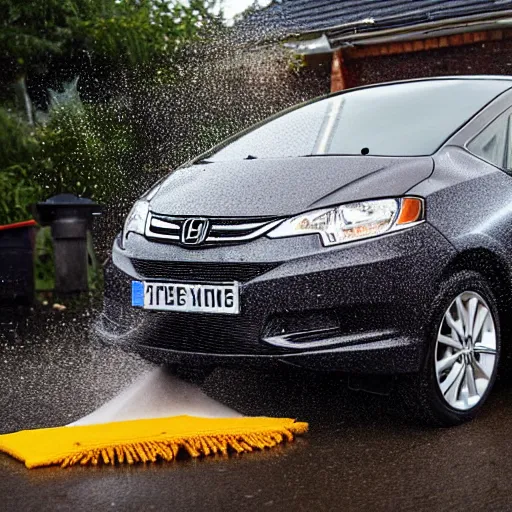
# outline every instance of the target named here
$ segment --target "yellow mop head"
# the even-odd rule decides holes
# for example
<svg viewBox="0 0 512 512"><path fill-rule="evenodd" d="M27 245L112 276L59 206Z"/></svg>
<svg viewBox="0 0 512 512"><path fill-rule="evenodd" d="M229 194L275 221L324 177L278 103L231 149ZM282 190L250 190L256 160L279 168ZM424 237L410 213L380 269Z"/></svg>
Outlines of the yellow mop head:
<svg viewBox="0 0 512 512"><path fill-rule="evenodd" d="M154 462L160 459L168 461L175 459L180 450L185 450L192 457L221 453L226 455L230 449L239 453L272 447L284 441L292 441L295 434L305 433L308 427L307 423L296 422L292 419L259 417L246 417L221 419L186 416L176 416L168 418L135 420L95 425L61 427L22 431L10 434L0 435L0 450L24 462L27 468L33 468L52 465L70 466L76 464L87 465L145 462Z"/></svg>

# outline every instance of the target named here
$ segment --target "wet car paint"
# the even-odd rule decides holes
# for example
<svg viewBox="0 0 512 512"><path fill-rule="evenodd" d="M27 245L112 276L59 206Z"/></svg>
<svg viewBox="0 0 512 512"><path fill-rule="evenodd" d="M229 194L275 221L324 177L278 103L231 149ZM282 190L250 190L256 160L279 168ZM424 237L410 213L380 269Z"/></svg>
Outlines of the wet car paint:
<svg viewBox="0 0 512 512"><path fill-rule="evenodd" d="M429 157L411 158L397 158L349 156L343 157L326 155L322 157L270 159L220 162L180 169L170 175L151 202L152 211L168 215L219 217L290 216L304 211L344 203L375 198L402 196L412 187L431 175L434 161Z"/></svg>
<svg viewBox="0 0 512 512"><path fill-rule="evenodd" d="M512 105L511 80L475 77L473 84L499 83L503 91L430 157L400 158L361 156L330 156L209 163L181 169L164 180L151 201L151 209L163 215L292 215L312 208L372 198L407 195L425 198L426 207L425 223L407 230L333 247L323 247L317 235L272 239L263 236L247 243L194 249L173 243L158 243L138 234L129 234L123 249L117 240L113 248L113 269L106 287L117 291L107 295L104 312L95 329L99 338L123 346L156 360L192 365L261 364L280 362L317 369L389 374L419 372L424 360L432 304L446 278L459 268L480 271L494 286L506 320L509 305L508 292L511 280L512 226L511 220L512 178L503 171L466 151L465 146L492 119ZM127 292L130 280L145 280L149 276L134 265L135 259L144 262L176 262L211 265L271 263L275 266L241 284L241 315L236 319L177 315L132 310ZM277 322L300 323L299 318L312 318L318 312L333 312L339 329L322 344L313 328L307 342L284 349L277 332L272 331ZM198 333L194 342L181 343L188 331ZM114 320L121 314L122 322Z"/></svg>

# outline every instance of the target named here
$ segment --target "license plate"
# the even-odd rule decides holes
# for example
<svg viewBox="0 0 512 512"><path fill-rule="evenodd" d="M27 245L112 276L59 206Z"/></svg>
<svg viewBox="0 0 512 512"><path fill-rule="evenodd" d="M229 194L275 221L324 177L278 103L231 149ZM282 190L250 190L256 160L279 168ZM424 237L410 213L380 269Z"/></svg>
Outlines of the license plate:
<svg viewBox="0 0 512 512"><path fill-rule="evenodd" d="M132 281L132 306L146 309L168 311L239 314L239 284L237 283L215 285L211 284L196 284L174 283L148 282Z"/></svg>

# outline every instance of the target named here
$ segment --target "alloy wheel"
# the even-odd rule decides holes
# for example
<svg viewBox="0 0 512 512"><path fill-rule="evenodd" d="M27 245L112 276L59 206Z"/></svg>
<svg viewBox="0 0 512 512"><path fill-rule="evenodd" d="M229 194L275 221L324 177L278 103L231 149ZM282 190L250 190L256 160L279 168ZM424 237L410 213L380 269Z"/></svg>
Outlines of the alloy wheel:
<svg viewBox="0 0 512 512"><path fill-rule="evenodd" d="M435 371L439 390L445 401L454 409L464 411L471 409L479 403L489 386L497 363L497 340L495 323L490 308L482 296L475 292L465 291L457 296L445 313L438 333L435 350Z"/></svg>

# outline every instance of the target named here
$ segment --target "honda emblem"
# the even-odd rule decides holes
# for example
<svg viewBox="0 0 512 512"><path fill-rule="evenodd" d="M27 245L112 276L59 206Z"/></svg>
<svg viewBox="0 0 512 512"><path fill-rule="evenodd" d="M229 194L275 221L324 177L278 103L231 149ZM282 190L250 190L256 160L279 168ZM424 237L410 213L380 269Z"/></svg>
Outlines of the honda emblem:
<svg viewBox="0 0 512 512"><path fill-rule="evenodd" d="M181 231L181 243L188 245L197 245L202 243L206 238L208 232L209 224L208 219L200 218L196 218L194 219L188 219L183 223Z"/></svg>

